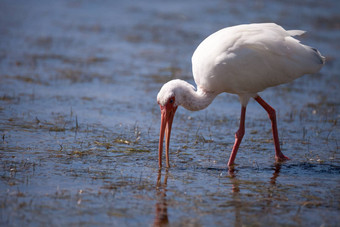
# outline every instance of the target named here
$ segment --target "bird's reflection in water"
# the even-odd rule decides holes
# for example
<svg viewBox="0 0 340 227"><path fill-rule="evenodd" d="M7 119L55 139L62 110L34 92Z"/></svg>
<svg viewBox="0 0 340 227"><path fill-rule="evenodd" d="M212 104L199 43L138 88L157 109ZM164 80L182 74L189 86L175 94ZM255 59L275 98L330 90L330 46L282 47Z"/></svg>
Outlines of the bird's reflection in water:
<svg viewBox="0 0 340 227"><path fill-rule="evenodd" d="M239 181L236 177L236 172L237 172L234 167L230 167L228 171L228 173L230 177L232 185L232 192L234 193L238 193L240 191L239 186L240 182Z"/></svg>
<svg viewBox="0 0 340 227"><path fill-rule="evenodd" d="M269 183L271 184L266 188L267 190L266 204L267 203L264 209L264 212L269 213L273 213L273 202L274 204L277 199L277 195L278 196L280 192L276 191L278 190L278 188L276 184L277 179L280 173L281 167L281 163L275 163L274 167L273 168L274 171L271 177Z"/></svg>
<svg viewBox="0 0 340 227"><path fill-rule="evenodd" d="M163 183L162 182L162 176L161 169L159 169L158 172L156 187L156 198L157 200L155 208L155 217L153 226L168 226L169 222L168 217L167 206L166 193L167 189L168 169L166 169L166 170Z"/></svg>
<svg viewBox="0 0 340 227"><path fill-rule="evenodd" d="M155 216L153 226L168 226L169 224L167 205L166 193L167 191L168 169L165 170L164 178L162 183L162 171L160 168L158 171L156 187L156 197L157 201L155 205ZM229 176L232 186L233 199L232 203L235 209L235 222L234 226L243 226L241 212L244 201L242 201L242 196L240 188L240 185L242 185L242 181L239 180L237 174L238 171L234 168L229 168L228 172ZM280 173L281 167L281 163L276 163L273 169L274 171L271 178L269 182L272 186L276 185L276 181ZM271 202L269 194L269 203Z"/></svg>
<svg viewBox="0 0 340 227"><path fill-rule="evenodd" d="M243 226L242 219L241 211L243 206L248 201L243 201L240 186L242 186L242 181L239 180L237 174L238 171L233 167L230 167L228 171L229 177L232 187L232 203L234 207L235 213L235 222L234 226ZM281 163L275 163L273 170L275 170L274 171L269 181L270 185L268 188L269 193L268 194L268 200L267 198L269 210L271 208L270 204L273 200L271 190L273 190L273 185L275 188L277 179L280 174L281 168ZM270 213L270 210L265 211Z"/></svg>
<svg viewBox="0 0 340 227"><path fill-rule="evenodd" d="M233 203L235 211L235 222L234 226L238 227L243 225L242 224L241 214L242 202L240 196L240 181L237 177L236 174L237 172L234 167L230 167L228 171L228 172L232 186L232 191Z"/></svg>
<svg viewBox="0 0 340 227"><path fill-rule="evenodd" d="M281 163L275 163L273 176L270 178L270 184L272 185L276 185L276 180L279 175L281 168Z"/></svg>

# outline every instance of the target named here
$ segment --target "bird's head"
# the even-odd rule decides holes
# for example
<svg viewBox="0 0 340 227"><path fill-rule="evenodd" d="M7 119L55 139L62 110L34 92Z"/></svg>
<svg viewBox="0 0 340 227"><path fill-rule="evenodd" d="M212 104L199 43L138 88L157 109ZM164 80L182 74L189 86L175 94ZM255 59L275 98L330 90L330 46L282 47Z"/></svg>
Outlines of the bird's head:
<svg viewBox="0 0 340 227"><path fill-rule="evenodd" d="M159 167L163 166L162 165L162 159L163 145L164 135L166 135L166 163L169 168L169 149L171 129L174 116L179 104L178 99L180 99L176 88L178 87L175 79L163 85L157 96L157 101L160 107L161 111L161 122L159 142Z"/></svg>
<svg viewBox="0 0 340 227"><path fill-rule="evenodd" d="M184 104L185 104L186 100L185 99L189 92L189 90L195 90L195 88L190 84L184 81L179 79L175 79L168 82L163 85L159 92L157 96L157 101L160 106L165 106L170 99L175 97L175 99L174 106L178 106Z"/></svg>
<svg viewBox="0 0 340 227"><path fill-rule="evenodd" d="M187 109L192 110L196 110L192 106L193 102L194 104L193 98L195 95L195 88L190 84L182 80L177 79L168 82L162 87L157 96L157 101L160 107L161 111L161 122L159 144L159 167L163 166L162 165L162 159L161 161L162 156L164 135L166 136L166 162L168 168L169 166L169 152L170 136L172 124L176 110L181 105Z"/></svg>

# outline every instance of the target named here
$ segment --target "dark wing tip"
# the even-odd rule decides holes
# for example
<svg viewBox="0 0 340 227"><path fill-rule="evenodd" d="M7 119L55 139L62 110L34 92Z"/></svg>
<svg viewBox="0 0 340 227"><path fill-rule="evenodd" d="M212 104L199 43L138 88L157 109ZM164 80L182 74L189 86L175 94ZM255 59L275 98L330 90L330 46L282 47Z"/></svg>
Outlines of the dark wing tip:
<svg viewBox="0 0 340 227"><path fill-rule="evenodd" d="M318 58L320 64L325 64L325 57L321 55L321 53L315 48L311 47L311 48L314 52L315 54Z"/></svg>

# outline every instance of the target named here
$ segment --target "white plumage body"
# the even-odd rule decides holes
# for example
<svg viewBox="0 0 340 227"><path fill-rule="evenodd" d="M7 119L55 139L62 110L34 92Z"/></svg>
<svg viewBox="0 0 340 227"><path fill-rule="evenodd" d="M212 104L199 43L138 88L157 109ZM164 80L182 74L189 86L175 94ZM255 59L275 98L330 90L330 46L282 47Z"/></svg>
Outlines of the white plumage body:
<svg viewBox="0 0 340 227"><path fill-rule="evenodd" d="M197 48L192 57L193 76L198 88L210 92L226 92L240 95L241 99L245 96L246 101L257 93L269 87L289 82L305 74L318 72L322 67L324 59L317 50L308 46L302 44L291 36L300 35L305 31L296 30L286 31L280 26L273 23L266 24L250 24L231 27L220 30L207 37Z"/></svg>

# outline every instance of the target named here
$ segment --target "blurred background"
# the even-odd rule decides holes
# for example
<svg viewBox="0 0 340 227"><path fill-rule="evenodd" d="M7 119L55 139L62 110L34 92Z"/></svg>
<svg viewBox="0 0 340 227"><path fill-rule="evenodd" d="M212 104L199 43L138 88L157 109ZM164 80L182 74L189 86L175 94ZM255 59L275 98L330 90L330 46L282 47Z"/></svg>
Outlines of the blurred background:
<svg viewBox="0 0 340 227"><path fill-rule="evenodd" d="M158 1L154 0L134 1L119 0L113 1L62 0L58 1L17 1L1 0L0 5L0 130L1 134L0 153L0 225L7 226L37 225L70 226L116 225L135 226L165 225L180 226L243 226L281 226L335 226L339 224L340 178L339 134L340 100L339 54L340 46L340 2L335 0L271 1L231 1L223 0L201 1ZM179 78L194 84L191 71L191 56L198 44L210 34L222 28L239 24L274 22L288 30L297 29L308 31L298 39L304 44L317 48L328 60L319 74L304 76L290 84L268 89L260 95L277 110L279 133L283 153L293 160L281 165L274 164L274 147L271 137L270 123L265 112L255 102L250 102L247 110L246 133L236 160L238 165L235 173L228 172L226 164L234 141L234 134L238 128L240 107L237 95L222 94L205 110L193 113L180 107L174 120L170 158L173 165L169 170L158 170L157 152L160 121L160 112L156 100L157 93L163 84L172 79Z"/></svg>

